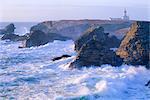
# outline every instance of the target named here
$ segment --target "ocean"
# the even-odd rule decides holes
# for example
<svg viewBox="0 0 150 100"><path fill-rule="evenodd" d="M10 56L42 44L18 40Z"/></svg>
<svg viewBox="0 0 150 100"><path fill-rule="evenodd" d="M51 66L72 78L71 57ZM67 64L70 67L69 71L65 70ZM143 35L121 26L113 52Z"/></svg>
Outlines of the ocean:
<svg viewBox="0 0 150 100"><path fill-rule="evenodd" d="M68 68L69 64L74 60L77 53L74 50L74 43L72 40L64 41L54 41L53 43L49 43L45 45L37 47L25 48L18 48L21 44L21 42L13 42L6 40L4 41L0 40L0 100L150 100L150 88L144 86L149 79L150 72L142 66L138 67L126 65L123 65L119 67L114 67L110 65L104 65L97 67L92 65L90 68L76 69L72 69L72 70ZM21 23L15 24L17 29L15 32L20 35L29 32L30 27L37 23ZM64 54L72 55L71 57L63 59L56 61L52 61L51 59L62 55ZM0 27L4 27L7 23L0 24Z"/></svg>

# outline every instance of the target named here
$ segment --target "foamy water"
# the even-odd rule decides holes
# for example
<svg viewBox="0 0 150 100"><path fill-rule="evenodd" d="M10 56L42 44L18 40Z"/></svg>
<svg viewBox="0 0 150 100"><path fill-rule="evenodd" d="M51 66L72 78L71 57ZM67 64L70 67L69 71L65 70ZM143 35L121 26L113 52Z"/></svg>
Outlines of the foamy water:
<svg viewBox="0 0 150 100"><path fill-rule="evenodd" d="M0 100L59 100L72 100L70 99L79 100L150 100L150 88L144 86L147 81L150 80L150 72L142 66L137 68L138 67L123 65L119 67L113 67L109 65L105 65L98 67L84 68L80 70L76 69L71 70L67 68L69 64L73 60L76 54L74 50L74 45L73 41L54 41L54 43L50 43L43 46L37 47L19 49L18 47L21 43L17 42L1 41L0 39ZM54 62L50 60L54 57L60 56L63 54L67 54L72 55L72 57Z"/></svg>

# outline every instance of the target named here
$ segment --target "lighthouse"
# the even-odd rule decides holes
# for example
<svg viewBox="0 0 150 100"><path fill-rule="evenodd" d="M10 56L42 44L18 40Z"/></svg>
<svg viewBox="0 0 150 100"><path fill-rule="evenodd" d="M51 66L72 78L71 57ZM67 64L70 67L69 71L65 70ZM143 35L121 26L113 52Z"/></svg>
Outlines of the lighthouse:
<svg viewBox="0 0 150 100"><path fill-rule="evenodd" d="M129 20L129 16L127 16L127 12L125 8L124 13L123 20Z"/></svg>

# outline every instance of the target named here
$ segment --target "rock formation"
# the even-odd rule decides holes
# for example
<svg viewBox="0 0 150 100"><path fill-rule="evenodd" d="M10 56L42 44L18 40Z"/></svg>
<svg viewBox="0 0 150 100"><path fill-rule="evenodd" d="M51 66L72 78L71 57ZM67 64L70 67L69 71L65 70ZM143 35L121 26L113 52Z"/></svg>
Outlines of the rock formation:
<svg viewBox="0 0 150 100"><path fill-rule="evenodd" d="M5 27L5 28L0 30L0 34L13 34L15 29L16 29L13 23L10 24Z"/></svg>
<svg viewBox="0 0 150 100"><path fill-rule="evenodd" d="M125 63L127 64L136 65L146 65L147 68L150 68L150 58L149 60L150 52L150 22L142 22L138 21L134 23L130 29L130 30L126 35L121 43L121 44L118 50L117 51L117 55L118 55L122 58L123 58Z"/></svg>
<svg viewBox="0 0 150 100"><path fill-rule="evenodd" d="M100 37L101 37L101 34L99 33L104 32L104 28L100 28L97 30L95 30L97 32L94 32L94 31L95 27L92 27L88 29L83 35L84 36L82 36L78 39L75 41L75 50L78 51L79 51L83 44L84 44L89 40L95 36ZM115 36L109 36L109 40L108 38L106 43L109 48L118 48L120 44L121 41ZM104 33L108 35L110 34L108 33Z"/></svg>
<svg viewBox="0 0 150 100"><path fill-rule="evenodd" d="M109 35L116 35L117 37L117 38L121 39L124 35L126 31L121 31L121 29L125 29L128 30L128 29L131 25L132 21L127 21L129 22L123 21L118 21L102 20L61 20L59 21L46 21L38 24L32 27L30 31L40 30L41 31L45 33L56 33L61 35L67 37L71 38L72 40L76 40L82 35L83 35L84 32L92 26L101 26L106 30L104 31L111 34Z"/></svg>
<svg viewBox="0 0 150 100"><path fill-rule="evenodd" d="M47 44L49 42L53 42L55 40L59 40L64 41L70 39L68 38L55 33L45 33L39 30L35 30L37 31L30 31L32 32L28 34L28 39L25 40L25 47L39 46L42 45Z"/></svg>
<svg viewBox="0 0 150 100"><path fill-rule="evenodd" d="M28 38L25 36L21 36L14 34L15 29L16 29L13 23L12 23L10 24L4 28L5 29L0 30L0 34L3 34L2 38L0 39L4 40L17 41L22 41Z"/></svg>
<svg viewBox="0 0 150 100"><path fill-rule="evenodd" d="M14 34L4 34L1 39L4 40L17 41L22 41L28 38L25 36L21 36Z"/></svg>
<svg viewBox="0 0 150 100"><path fill-rule="evenodd" d="M116 55L114 51L110 50L110 48L108 42L108 41L110 38L108 35L108 33L104 33L104 28L102 27L98 27L96 28L92 28L87 31L78 41L78 44L80 45L76 45L76 49L78 53L78 54L74 62L73 61L70 65L71 68L81 68L83 66L93 66L91 65L97 66L101 66L103 64L109 64L114 66L118 66L122 64L122 59L118 56Z"/></svg>

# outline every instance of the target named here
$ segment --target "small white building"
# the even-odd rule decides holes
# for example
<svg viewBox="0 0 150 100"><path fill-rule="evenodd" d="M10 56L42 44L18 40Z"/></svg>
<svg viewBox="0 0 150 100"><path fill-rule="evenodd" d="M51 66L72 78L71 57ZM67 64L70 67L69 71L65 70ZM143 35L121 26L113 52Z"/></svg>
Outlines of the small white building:
<svg viewBox="0 0 150 100"><path fill-rule="evenodd" d="M113 20L118 21L129 21L130 20L128 15L127 17L127 12L125 8L124 13L124 14L122 18L111 18L110 16L110 20L112 20L115 21Z"/></svg>

